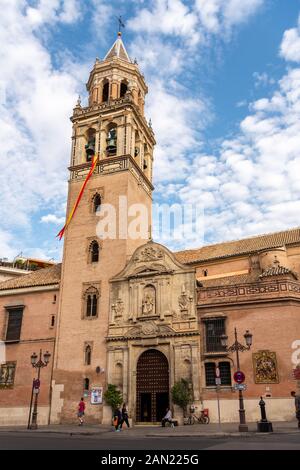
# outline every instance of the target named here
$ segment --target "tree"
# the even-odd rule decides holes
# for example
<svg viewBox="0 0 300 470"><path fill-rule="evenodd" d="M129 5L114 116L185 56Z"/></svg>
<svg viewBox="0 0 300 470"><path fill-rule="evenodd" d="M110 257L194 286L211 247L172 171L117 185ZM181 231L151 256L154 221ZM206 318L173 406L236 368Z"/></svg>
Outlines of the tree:
<svg viewBox="0 0 300 470"><path fill-rule="evenodd" d="M121 392L117 389L116 385L110 384L109 383L107 389L104 394L104 398L106 402L109 406L111 406L113 412L118 408L121 406L123 400Z"/></svg>
<svg viewBox="0 0 300 470"><path fill-rule="evenodd" d="M184 418L186 415L186 411L188 404L192 402L193 398L191 383L184 379L181 379L181 380L175 383L171 390L172 398L173 403L177 405L182 408Z"/></svg>

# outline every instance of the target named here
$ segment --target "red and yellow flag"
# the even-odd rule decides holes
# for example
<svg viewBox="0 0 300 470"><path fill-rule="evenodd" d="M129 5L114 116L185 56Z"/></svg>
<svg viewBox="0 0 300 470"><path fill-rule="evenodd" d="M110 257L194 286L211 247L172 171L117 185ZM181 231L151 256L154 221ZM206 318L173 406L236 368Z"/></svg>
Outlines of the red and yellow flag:
<svg viewBox="0 0 300 470"><path fill-rule="evenodd" d="M84 183L83 183L75 203L70 213L64 226L57 235L57 238L58 236L60 241L64 235L64 233L66 229L70 223L76 211L83 194L85 188L87 184L87 183L95 169L96 165L98 161L98 156L93 156L92 164L88 174L85 179Z"/></svg>

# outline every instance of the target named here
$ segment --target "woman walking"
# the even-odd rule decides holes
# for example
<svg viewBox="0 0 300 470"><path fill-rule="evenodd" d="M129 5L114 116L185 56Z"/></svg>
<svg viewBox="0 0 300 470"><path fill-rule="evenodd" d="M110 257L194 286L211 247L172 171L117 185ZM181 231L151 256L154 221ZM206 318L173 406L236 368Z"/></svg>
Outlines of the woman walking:
<svg viewBox="0 0 300 470"><path fill-rule="evenodd" d="M125 422L128 428L130 427L128 417L128 413L127 408L125 403L124 403L121 411L122 415L122 419L120 427L122 430L122 426L124 422Z"/></svg>

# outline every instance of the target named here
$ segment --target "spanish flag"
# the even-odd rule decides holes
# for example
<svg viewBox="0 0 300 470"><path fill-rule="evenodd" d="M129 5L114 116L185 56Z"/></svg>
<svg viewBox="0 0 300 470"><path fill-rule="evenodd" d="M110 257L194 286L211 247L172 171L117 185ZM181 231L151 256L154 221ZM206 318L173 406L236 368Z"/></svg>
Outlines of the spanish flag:
<svg viewBox="0 0 300 470"><path fill-rule="evenodd" d="M83 193L88 181L93 173L98 162L98 156L93 156L92 164L88 174L85 179L84 183L83 183L75 203L70 213L64 226L57 235L57 238L58 236L60 241L64 235L64 233L66 229L70 223L76 211L83 194Z"/></svg>

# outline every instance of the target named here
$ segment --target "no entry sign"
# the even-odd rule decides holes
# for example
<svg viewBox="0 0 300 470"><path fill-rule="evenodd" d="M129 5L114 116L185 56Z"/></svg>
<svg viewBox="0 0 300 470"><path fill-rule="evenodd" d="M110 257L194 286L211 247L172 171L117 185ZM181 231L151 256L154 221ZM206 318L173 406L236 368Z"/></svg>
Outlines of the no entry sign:
<svg viewBox="0 0 300 470"><path fill-rule="evenodd" d="M236 371L234 374L234 381L239 384L243 383L245 380L245 374L241 371Z"/></svg>

